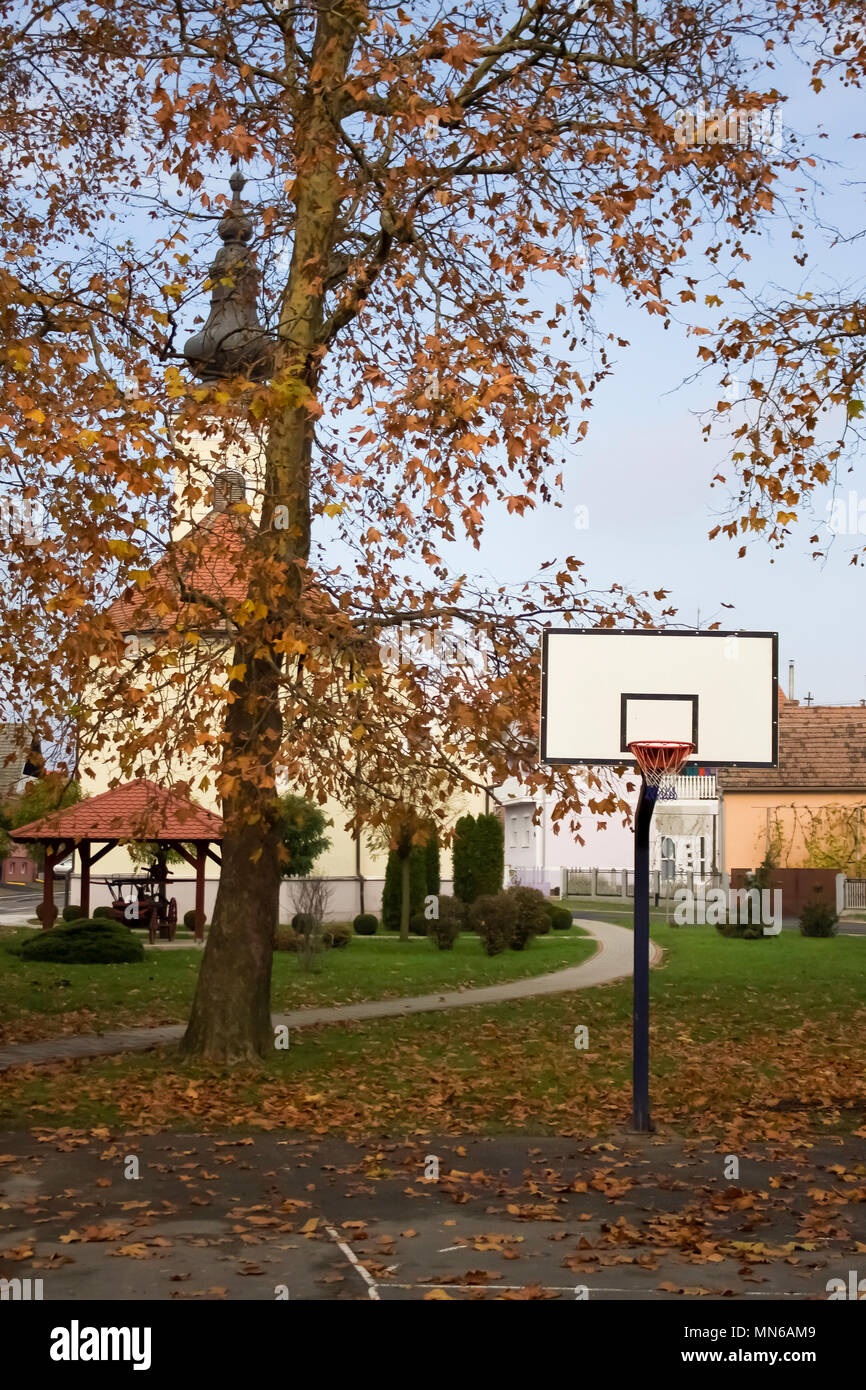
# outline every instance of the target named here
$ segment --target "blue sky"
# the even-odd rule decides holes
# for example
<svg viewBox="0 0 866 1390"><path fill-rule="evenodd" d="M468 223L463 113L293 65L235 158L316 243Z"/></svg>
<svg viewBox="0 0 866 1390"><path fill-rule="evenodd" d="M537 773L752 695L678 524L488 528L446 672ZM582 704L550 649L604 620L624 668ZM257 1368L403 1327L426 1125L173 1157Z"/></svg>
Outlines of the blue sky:
<svg viewBox="0 0 866 1390"><path fill-rule="evenodd" d="M781 552L756 539L738 560L739 542L706 539L725 507L726 494L709 483L727 454L722 435L705 444L698 414L720 398L718 371L683 386L695 370L697 341L675 325L665 332L659 322L612 299L600 319L603 330L620 332L632 345L619 353L617 371L601 386L590 414L589 439L573 454L566 472L562 511L549 507L521 518L492 514L480 553L463 561L503 581L523 578L545 560L573 553L583 560L593 589L617 581L642 589L668 588L682 622L721 620L722 626L780 632L780 671L786 684L789 659L796 661L796 697L811 693L818 704L866 700L866 649L862 640L866 573L848 563L858 537L836 536L826 563L813 561L808 538L816 529L814 519L803 524ZM785 73L796 94L784 109L784 122L833 165L815 172L824 191L818 201L821 218L851 236L862 228L863 142L853 137L862 126L862 94L832 90L816 95L809 91L804 75L789 63ZM781 216L762 234L744 278L752 295L776 286L795 292L808 285L816 291L856 281L862 265L862 243L833 247L830 231L811 231L806 240L810 258L804 271L793 262L789 225ZM836 494L846 499L850 488L866 501L866 473L857 463ZM588 508L588 528L575 529L575 506ZM828 496L816 499L815 513L826 520ZM697 253L692 268L705 274Z"/></svg>

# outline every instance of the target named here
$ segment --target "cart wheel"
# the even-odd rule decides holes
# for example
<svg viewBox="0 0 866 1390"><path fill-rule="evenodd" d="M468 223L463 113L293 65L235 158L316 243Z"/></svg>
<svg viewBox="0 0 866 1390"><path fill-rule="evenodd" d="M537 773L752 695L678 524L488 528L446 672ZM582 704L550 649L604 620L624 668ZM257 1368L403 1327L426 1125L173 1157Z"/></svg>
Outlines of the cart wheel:
<svg viewBox="0 0 866 1390"><path fill-rule="evenodd" d="M176 899L172 898L168 902L167 916L167 920L169 928L169 939L174 940L176 930L178 915L177 904Z"/></svg>

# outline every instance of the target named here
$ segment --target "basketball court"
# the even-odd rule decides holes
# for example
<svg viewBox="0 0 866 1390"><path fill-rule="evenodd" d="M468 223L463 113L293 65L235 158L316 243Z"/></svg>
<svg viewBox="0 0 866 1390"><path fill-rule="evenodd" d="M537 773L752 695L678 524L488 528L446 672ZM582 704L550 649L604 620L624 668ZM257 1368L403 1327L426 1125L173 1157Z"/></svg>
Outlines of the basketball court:
<svg viewBox="0 0 866 1390"><path fill-rule="evenodd" d="M128 1300L410 1300L741 1299L754 1303L766 1298L825 1299L828 1278L846 1276L863 1232L862 1212L850 1197L866 1156L866 1140L831 1141L784 1157L763 1145L743 1156L737 1182L724 1177L725 1155L711 1146L620 1133L601 1139L464 1138L360 1142L282 1134L138 1135L100 1130L96 1134L0 1135L5 1206L0 1215L0 1278L42 1278L45 1301ZM139 1158L139 1178L123 1177L129 1154ZM428 1176L435 1156L439 1176Z"/></svg>

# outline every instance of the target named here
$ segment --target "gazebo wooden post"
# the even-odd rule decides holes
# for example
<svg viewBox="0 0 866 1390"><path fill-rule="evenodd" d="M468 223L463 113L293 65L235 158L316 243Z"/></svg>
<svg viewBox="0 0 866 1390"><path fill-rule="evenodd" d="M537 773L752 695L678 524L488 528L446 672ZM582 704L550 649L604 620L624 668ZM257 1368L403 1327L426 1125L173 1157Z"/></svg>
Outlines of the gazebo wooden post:
<svg viewBox="0 0 866 1390"><path fill-rule="evenodd" d="M81 880L80 903L83 918L90 918L90 881L91 859L91 841L82 841L79 847L79 855L81 863Z"/></svg>
<svg viewBox="0 0 866 1390"><path fill-rule="evenodd" d="M49 843L46 847L44 867L42 918L42 930L52 929L56 915L56 908L54 900L54 877L55 849L53 843Z"/></svg>
<svg viewBox="0 0 866 1390"><path fill-rule="evenodd" d="M195 842L196 851L195 937L197 941L203 941L204 937L205 911L205 869L207 857L208 841L198 840Z"/></svg>

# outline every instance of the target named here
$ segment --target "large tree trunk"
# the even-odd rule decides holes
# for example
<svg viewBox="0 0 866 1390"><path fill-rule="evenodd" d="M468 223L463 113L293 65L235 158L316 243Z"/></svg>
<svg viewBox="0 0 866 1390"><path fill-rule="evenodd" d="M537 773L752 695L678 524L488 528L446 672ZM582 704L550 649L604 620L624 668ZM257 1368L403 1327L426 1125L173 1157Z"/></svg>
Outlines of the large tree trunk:
<svg viewBox="0 0 866 1390"><path fill-rule="evenodd" d="M237 643L233 664L244 672L230 684L233 699L226 718L223 768L231 789L222 802L228 829L222 845L222 867L217 901L183 1050L211 1060L229 1062L267 1054L274 1044L270 1018L270 987L273 935L277 920L280 873L277 844L267 813L275 795L275 760L283 736L280 679L283 658L277 645L299 611L310 547L310 482L315 394L324 347L325 289L342 199L335 123L328 106L329 92L341 90L362 16L351 7L325 3L319 9L313 54L320 67L320 87L299 99L294 132L297 152L296 211L293 252L281 312L274 380L276 401L268 429L265 489L256 545L263 564L250 584L250 597L268 613L257 634Z"/></svg>
<svg viewBox="0 0 866 1390"><path fill-rule="evenodd" d="M278 916L281 875L277 835L270 812L274 798L271 768L282 737L277 666L249 657L245 679L231 684L235 698L227 713L228 767L233 767L239 757L250 757L255 774L249 779L236 778L236 790L224 797L223 808L228 827L222 846L220 879L213 921L209 932L189 1023L181 1050L219 1062L245 1061L264 1055L273 1047L270 1001L273 942ZM236 659L246 654L237 648Z"/></svg>
<svg viewBox="0 0 866 1390"><path fill-rule="evenodd" d="M272 1050L274 1041L270 1010L271 976L274 930L277 921L280 877L273 836L263 841L260 831L250 828L224 841L218 897L188 1027L183 1042L183 1051L227 1063L254 1059Z"/></svg>

